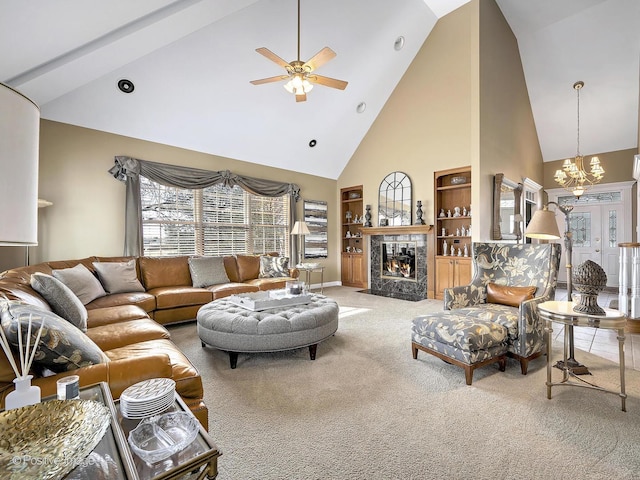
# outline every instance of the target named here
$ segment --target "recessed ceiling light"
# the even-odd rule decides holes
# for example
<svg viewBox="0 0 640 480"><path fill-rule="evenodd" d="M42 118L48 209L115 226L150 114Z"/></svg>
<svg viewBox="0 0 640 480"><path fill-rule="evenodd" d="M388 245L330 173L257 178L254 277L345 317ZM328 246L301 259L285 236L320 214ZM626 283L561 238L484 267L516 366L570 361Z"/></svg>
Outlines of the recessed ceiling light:
<svg viewBox="0 0 640 480"><path fill-rule="evenodd" d="M365 102L361 102L357 105L356 109L357 113L363 113L366 109L366 104Z"/></svg>
<svg viewBox="0 0 640 480"><path fill-rule="evenodd" d="M309 143L309 147L313 148L314 147L316 146L317 142L315 139L312 139Z"/></svg>
<svg viewBox="0 0 640 480"><path fill-rule="evenodd" d="M403 47L405 42L405 38L403 36L399 36L395 41L394 44L394 48L396 51L400 51Z"/></svg>
<svg viewBox="0 0 640 480"><path fill-rule="evenodd" d="M118 81L117 85L120 91L124 93L131 93L134 91L135 87L132 81L131 81L127 79L122 79Z"/></svg>

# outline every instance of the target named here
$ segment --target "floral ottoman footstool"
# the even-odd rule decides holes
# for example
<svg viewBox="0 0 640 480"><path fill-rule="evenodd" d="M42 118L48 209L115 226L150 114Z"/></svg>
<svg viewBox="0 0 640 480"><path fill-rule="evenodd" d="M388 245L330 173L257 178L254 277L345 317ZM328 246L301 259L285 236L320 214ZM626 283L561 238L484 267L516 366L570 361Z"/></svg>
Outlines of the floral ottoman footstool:
<svg viewBox="0 0 640 480"><path fill-rule="evenodd" d="M452 364L461 367L465 370L466 385L471 385L474 369L493 363L498 362L501 371L505 371L507 346L507 329L502 325L489 321L484 321L476 318L463 316L450 312L441 312L416 317L412 322L412 350L413 358L417 359L419 349Z"/></svg>

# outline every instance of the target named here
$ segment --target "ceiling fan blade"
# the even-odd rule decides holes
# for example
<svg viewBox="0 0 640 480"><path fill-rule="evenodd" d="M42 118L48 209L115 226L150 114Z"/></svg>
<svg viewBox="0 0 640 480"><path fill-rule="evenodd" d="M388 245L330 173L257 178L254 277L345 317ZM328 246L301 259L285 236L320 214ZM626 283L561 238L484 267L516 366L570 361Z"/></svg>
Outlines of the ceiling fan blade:
<svg viewBox="0 0 640 480"><path fill-rule="evenodd" d="M256 80L250 81L251 84L258 85L275 82L284 80L288 78L288 76L286 75L280 75L278 76L270 77Z"/></svg>
<svg viewBox="0 0 640 480"><path fill-rule="evenodd" d="M296 102L303 102L307 100L307 98L306 93L302 93L304 94L294 96L296 97Z"/></svg>
<svg viewBox="0 0 640 480"><path fill-rule="evenodd" d="M310 71L313 71L329 61L335 57L336 57L336 53L329 47L325 47L321 50L308 61L304 64L310 68Z"/></svg>
<svg viewBox="0 0 640 480"><path fill-rule="evenodd" d="M307 78L309 82L315 83L329 87L344 90L348 84L348 82L332 78L319 75L309 75Z"/></svg>
<svg viewBox="0 0 640 480"><path fill-rule="evenodd" d="M265 47L261 47L256 49L256 51L277 64L285 68L290 66L289 62L287 62L277 55Z"/></svg>

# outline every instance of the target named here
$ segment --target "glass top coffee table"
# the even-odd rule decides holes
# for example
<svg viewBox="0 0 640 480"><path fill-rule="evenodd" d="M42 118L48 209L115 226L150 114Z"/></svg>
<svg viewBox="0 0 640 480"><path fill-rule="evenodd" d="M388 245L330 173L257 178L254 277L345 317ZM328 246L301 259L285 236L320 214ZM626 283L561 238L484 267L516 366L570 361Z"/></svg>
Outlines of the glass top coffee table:
<svg viewBox="0 0 640 480"><path fill-rule="evenodd" d="M128 480L175 479L186 477L192 479L214 479L217 475L217 459L221 453L205 429L200 424L197 437L188 447L164 460L150 465L131 452L127 439L129 432L137 426L140 420L130 420L122 417L118 401L113 400L107 384L102 383L80 388L80 399L99 401L109 408L113 420L105 435L89 457L64 478L71 480L87 479L92 480L100 479L99 473L107 476L103 478ZM190 411L178 394L175 394L175 401L168 411Z"/></svg>

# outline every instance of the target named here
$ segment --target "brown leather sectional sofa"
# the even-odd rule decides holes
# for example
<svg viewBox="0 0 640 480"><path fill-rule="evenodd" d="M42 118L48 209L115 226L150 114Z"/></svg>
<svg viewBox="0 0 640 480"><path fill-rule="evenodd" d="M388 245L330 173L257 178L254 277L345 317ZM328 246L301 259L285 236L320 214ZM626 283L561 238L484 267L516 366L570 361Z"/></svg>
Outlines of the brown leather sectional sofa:
<svg viewBox="0 0 640 480"><path fill-rule="evenodd" d="M290 270L291 277L259 278L260 264L259 256L247 255L224 256L224 266L230 282L203 288L193 287L187 257L136 257L136 268L138 277L146 292L117 293L100 297L87 304L88 318L86 335L105 353L110 361L51 376L34 378L33 384L41 387L42 396L56 394L56 380L70 374L79 374L81 386L103 381L109 384L114 398L119 398L121 392L129 386L145 379L159 377L172 377L176 382L176 389L203 425L207 426L207 408L203 401L202 379L194 366L170 340L170 334L163 325L195 319L198 309L210 301L237 293L252 292L284 287L286 282L298 276L296 269ZM49 262L13 269L0 273L0 295L50 310L50 306L30 285L32 273L39 272L51 275L53 270L71 268L81 263L95 274L93 262L125 262L135 257L90 257L85 259ZM0 352L0 406L4 406L4 396L13 389L14 373L5 355Z"/></svg>

